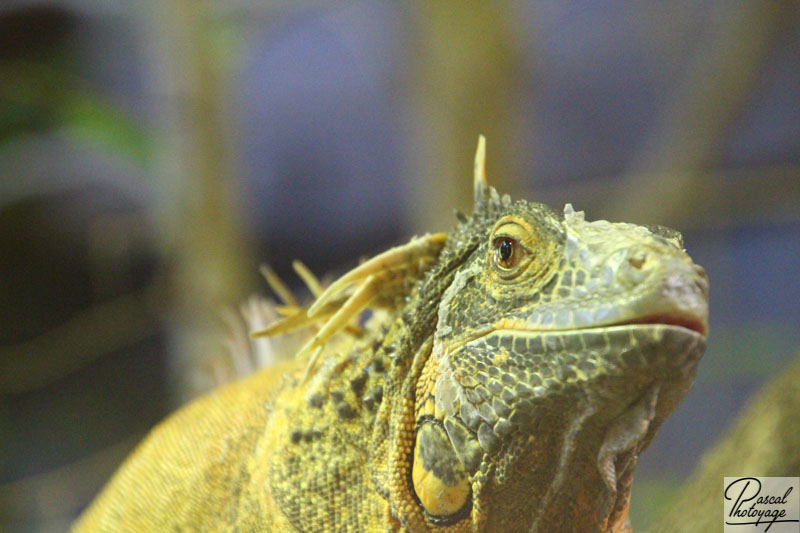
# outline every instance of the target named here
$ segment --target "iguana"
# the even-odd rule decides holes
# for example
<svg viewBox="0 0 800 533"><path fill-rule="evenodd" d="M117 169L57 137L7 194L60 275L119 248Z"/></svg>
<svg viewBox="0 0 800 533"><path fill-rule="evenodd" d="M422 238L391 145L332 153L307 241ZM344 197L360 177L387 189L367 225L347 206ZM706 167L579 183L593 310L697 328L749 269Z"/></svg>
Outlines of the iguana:
<svg viewBox="0 0 800 533"><path fill-rule="evenodd" d="M289 314L263 333L274 334L305 326L318 328L297 357L222 389L183 408L152 431L75 525L74 531L375 531L630 532L627 514L636 459L689 388L707 336L707 276L684 252L680 234L666 228L587 220L567 203L562 214L542 204L503 198L485 182L483 137L476 153L473 214L462 215L451 234L428 234L366 261L327 287L311 306Z"/></svg>

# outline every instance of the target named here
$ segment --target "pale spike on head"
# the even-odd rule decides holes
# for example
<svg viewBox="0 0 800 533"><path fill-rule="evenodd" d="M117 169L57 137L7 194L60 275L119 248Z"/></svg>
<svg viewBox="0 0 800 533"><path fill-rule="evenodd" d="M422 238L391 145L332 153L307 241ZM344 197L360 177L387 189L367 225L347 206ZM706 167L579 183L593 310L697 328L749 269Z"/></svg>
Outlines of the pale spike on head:
<svg viewBox="0 0 800 533"><path fill-rule="evenodd" d="M485 169L486 147L486 140L483 135L479 135L478 143L475 155L474 168L474 200L477 205L481 204L486 201L488 192L488 187Z"/></svg>

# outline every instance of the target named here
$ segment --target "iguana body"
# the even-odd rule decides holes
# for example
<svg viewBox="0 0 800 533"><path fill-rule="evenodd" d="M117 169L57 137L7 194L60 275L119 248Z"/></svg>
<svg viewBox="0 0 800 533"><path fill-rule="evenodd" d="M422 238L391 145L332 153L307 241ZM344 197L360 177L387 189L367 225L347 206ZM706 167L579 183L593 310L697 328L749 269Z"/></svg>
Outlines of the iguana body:
<svg viewBox="0 0 800 533"><path fill-rule="evenodd" d="M541 204L503 200L484 182L482 142L476 157L475 208L448 236L425 236L375 258L334 283L312 306L272 328L270 334L322 318L324 324L298 358L238 382L186 407L161 424L131 456L75 527L75 531L207 530L212 531L494 531L511 532L628 531L627 514L633 470L639 453L649 444L660 424L684 396L704 348L707 319L707 279L681 248L679 235L671 230L587 220L568 205L562 215ZM376 309L362 336L340 331L365 307Z"/></svg>

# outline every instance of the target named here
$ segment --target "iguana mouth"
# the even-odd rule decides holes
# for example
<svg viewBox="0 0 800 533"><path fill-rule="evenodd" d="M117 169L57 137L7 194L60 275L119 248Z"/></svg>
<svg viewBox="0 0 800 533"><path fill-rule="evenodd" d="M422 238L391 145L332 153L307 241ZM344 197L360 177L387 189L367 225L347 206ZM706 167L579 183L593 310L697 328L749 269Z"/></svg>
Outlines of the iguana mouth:
<svg viewBox="0 0 800 533"><path fill-rule="evenodd" d="M703 337L707 337L708 331L708 326L705 321L687 316L672 314L665 314L655 314L614 324L610 324L610 326L637 325L661 325L676 326L693 331Z"/></svg>
<svg viewBox="0 0 800 533"><path fill-rule="evenodd" d="M678 326L695 332L704 337L708 335L708 327L706 322L702 320L688 316L673 314L660 313L646 316L619 323L613 325L647 325L651 324L658 325Z"/></svg>
<svg viewBox="0 0 800 533"><path fill-rule="evenodd" d="M523 321L505 319L487 328L472 332L472 334L456 339L448 339L444 344L445 351L452 353L475 341L486 337L494 333L509 332L550 334L579 333L584 333L595 330L628 326L665 326L679 328L689 335L696 336L705 341L708 334L708 327L707 322L701 319L677 314L659 313L615 323L598 324L591 326L568 329L550 329L527 327Z"/></svg>
<svg viewBox="0 0 800 533"><path fill-rule="evenodd" d="M595 329L625 326L648 325L658 325L680 327L704 338L708 336L708 325L706 320L696 317L674 313L656 313L617 322L602 323L570 328L553 328L531 327L522 320L514 319L504 319L494 324L492 329L478 331L461 343L465 344L476 339L497 331L516 331L532 333L555 333L582 332Z"/></svg>

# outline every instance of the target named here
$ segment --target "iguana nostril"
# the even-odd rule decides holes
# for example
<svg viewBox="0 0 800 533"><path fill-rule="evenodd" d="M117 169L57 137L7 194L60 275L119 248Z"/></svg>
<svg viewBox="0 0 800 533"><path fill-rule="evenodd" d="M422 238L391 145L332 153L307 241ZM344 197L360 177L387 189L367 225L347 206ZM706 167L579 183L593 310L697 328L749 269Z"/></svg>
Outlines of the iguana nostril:
<svg viewBox="0 0 800 533"><path fill-rule="evenodd" d="M646 253L638 253L628 258L629 265L638 270L643 267L647 259Z"/></svg>

